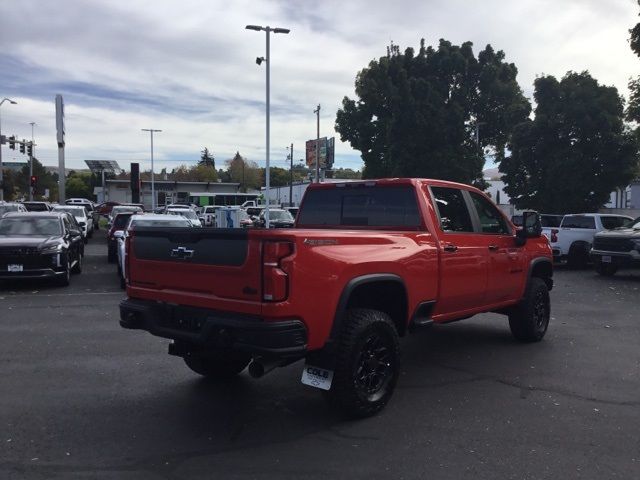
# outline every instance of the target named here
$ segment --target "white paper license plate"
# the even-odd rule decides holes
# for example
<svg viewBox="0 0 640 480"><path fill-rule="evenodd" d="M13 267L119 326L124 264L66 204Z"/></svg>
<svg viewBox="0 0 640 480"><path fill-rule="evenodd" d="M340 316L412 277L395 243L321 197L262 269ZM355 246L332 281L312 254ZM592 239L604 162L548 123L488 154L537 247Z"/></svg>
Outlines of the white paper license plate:
<svg viewBox="0 0 640 480"><path fill-rule="evenodd" d="M7 266L7 270L10 272L22 272L23 270L23 265L21 264L8 264Z"/></svg>
<svg viewBox="0 0 640 480"><path fill-rule="evenodd" d="M612 257L610 256L602 256L601 258L601 262L604 263L611 263L612 261Z"/></svg>
<svg viewBox="0 0 640 480"><path fill-rule="evenodd" d="M333 375L333 371L328 370L310 365L304 364L301 381L303 384L318 388L325 390L329 390L331 386Z"/></svg>

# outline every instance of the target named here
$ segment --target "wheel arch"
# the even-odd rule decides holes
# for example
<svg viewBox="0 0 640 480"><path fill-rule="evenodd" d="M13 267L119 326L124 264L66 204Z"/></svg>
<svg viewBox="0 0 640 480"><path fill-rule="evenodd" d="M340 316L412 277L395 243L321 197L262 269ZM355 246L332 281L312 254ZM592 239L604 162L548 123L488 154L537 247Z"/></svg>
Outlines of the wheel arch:
<svg viewBox="0 0 640 480"><path fill-rule="evenodd" d="M527 287L533 277L540 278L545 282L549 291L553 289L553 265L551 260L545 257L536 258L531 261L529 267L527 282Z"/></svg>
<svg viewBox="0 0 640 480"><path fill-rule="evenodd" d="M408 307L408 298L406 286L402 278L396 274L386 273L364 275L351 279L344 287L340 296L334 317L330 336L330 340L335 340L340 333L346 312L351 308L370 308L384 312L390 316L400 336L404 335L407 329Z"/></svg>

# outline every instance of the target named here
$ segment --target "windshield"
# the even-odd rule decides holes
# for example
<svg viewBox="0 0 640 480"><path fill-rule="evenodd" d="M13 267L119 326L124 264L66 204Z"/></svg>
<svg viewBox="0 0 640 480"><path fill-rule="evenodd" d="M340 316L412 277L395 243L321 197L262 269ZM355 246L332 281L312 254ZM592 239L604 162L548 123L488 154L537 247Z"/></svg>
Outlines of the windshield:
<svg viewBox="0 0 640 480"><path fill-rule="evenodd" d="M163 219L140 219L134 220L130 223L129 228L134 227L190 227L191 225L188 220L179 218L169 220Z"/></svg>
<svg viewBox="0 0 640 480"><path fill-rule="evenodd" d="M28 212L29 211L47 211L49 210L46 204L38 202L32 203L25 202L24 205Z"/></svg>
<svg viewBox="0 0 640 480"><path fill-rule="evenodd" d="M76 217L85 217L84 208L61 207L54 207L53 211L58 211L65 212L69 213Z"/></svg>
<svg viewBox="0 0 640 480"><path fill-rule="evenodd" d="M192 220L198 220L198 218L196 214L193 210L187 209L181 209L179 210L169 210L167 213L174 215L180 215L184 217L188 218Z"/></svg>
<svg viewBox="0 0 640 480"><path fill-rule="evenodd" d="M132 214L126 214L128 213L122 214L123 213L119 214L115 217L113 225L115 229L123 229L123 228L127 223L131 217Z"/></svg>
<svg viewBox="0 0 640 480"><path fill-rule="evenodd" d="M18 211L19 208L18 205L0 205L0 217L5 214L5 213L10 212Z"/></svg>
<svg viewBox="0 0 640 480"><path fill-rule="evenodd" d="M627 228L632 224L633 220L625 217L603 216L601 220L603 227L608 230L619 228Z"/></svg>
<svg viewBox="0 0 640 480"><path fill-rule="evenodd" d="M6 218L0 219L0 235L55 236L61 234L61 230L60 221L56 218L43 218L23 217Z"/></svg>
<svg viewBox="0 0 640 480"><path fill-rule="evenodd" d="M270 210L269 215L271 221L288 221L292 222L294 221L293 217L288 211L278 210Z"/></svg>
<svg viewBox="0 0 640 480"><path fill-rule="evenodd" d="M118 213L129 212L143 212L141 211L143 210L138 207L132 206L120 206L116 207L113 207L112 212L112 216L114 216L114 218Z"/></svg>

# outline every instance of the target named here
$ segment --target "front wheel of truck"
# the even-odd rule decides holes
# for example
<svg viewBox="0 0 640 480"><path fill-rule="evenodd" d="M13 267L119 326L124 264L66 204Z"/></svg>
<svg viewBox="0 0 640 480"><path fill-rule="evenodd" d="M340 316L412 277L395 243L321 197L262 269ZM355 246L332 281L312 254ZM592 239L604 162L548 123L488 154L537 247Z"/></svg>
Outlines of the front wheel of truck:
<svg viewBox="0 0 640 480"><path fill-rule="evenodd" d="M400 370L400 348L398 334L392 321L386 313L369 309L351 309L347 313L337 347L334 375L331 388L326 394L327 401L351 417L365 417L373 415L382 410L393 394Z"/></svg>
<svg viewBox="0 0 640 480"><path fill-rule="evenodd" d="M238 375L247 367L251 360L251 356L245 354L234 352L209 354L206 356L201 356L189 355L184 357L185 364L193 371L208 378L216 380L228 380Z"/></svg>
<svg viewBox="0 0 640 480"><path fill-rule="evenodd" d="M531 278L524 297L518 305L513 308L509 314L509 323L512 334L518 340L524 342L536 342L541 340L547 331L550 317L550 301L549 292L546 283L540 277Z"/></svg>

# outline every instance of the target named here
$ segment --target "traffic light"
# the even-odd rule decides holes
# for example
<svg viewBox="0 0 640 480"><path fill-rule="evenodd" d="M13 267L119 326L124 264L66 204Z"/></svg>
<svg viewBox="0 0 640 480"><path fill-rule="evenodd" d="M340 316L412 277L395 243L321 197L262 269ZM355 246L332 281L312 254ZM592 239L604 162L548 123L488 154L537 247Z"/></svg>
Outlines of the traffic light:
<svg viewBox="0 0 640 480"><path fill-rule="evenodd" d="M20 153L24 154L25 152L25 147L24 138L21 144L20 142L20 148L19 146L20 152Z"/></svg>
<svg viewBox="0 0 640 480"><path fill-rule="evenodd" d="M32 188L36 188L37 184L37 176L34 175L30 177L30 185Z"/></svg>
<svg viewBox="0 0 640 480"><path fill-rule="evenodd" d="M11 136L8 138L9 144L9 148L13 150L15 150L15 136Z"/></svg>
<svg viewBox="0 0 640 480"><path fill-rule="evenodd" d="M33 153L33 145L30 141L27 145L27 153L29 157L31 157Z"/></svg>

